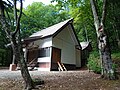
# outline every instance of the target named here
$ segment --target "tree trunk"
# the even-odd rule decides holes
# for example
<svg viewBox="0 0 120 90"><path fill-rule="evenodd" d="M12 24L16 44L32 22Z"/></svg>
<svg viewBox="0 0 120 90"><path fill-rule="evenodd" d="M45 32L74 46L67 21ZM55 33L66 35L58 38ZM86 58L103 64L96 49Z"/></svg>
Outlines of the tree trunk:
<svg viewBox="0 0 120 90"><path fill-rule="evenodd" d="M110 50L108 40L107 42L107 37L105 33L101 32L101 35L99 37L99 46L100 54L102 62L101 65L102 63L102 76L103 78L112 80L115 79L115 73L112 67L112 63Z"/></svg>
<svg viewBox="0 0 120 90"><path fill-rule="evenodd" d="M19 65L20 63L22 77L24 78L25 84L25 89L30 90L34 88L34 84L29 73L28 68L27 70L27 65L25 61L24 54L22 48L21 49L21 59Z"/></svg>
<svg viewBox="0 0 120 90"><path fill-rule="evenodd" d="M21 74L24 80L25 84L25 88L26 90L30 90L34 88L34 84L29 73L26 62L25 61L24 54L22 48L21 42L20 39L21 41L20 37L18 42L17 44L15 39L11 39L14 41L12 41L13 43L12 47L13 46L14 53L15 59L14 57L15 60L13 61L17 60L17 61L20 66Z"/></svg>
<svg viewBox="0 0 120 90"><path fill-rule="evenodd" d="M20 64L21 72L23 78L25 82L25 89L30 90L32 90L34 88L34 84L28 70L27 63L26 63L23 50L22 45L20 34L20 27L18 33L19 34L18 39L18 46L20 59L19 64Z"/></svg>
<svg viewBox="0 0 120 90"><path fill-rule="evenodd" d="M102 72L101 73L103 78L108 79L115 79L116 78L114 72L113 68L112 67L111 52L110 54L109 44L106 33L104 31L104 25L103 25L105 20L106 12L106 0L103 0L103 10L102 14L101 23L98 18L98 14L96 10L95 0L90 0L91 5L94 18L94 24L95 26L98 39L98 44L101 60L101 64Z"/></svg>
<svg viewBox="0 0 120 90"><path fill-rule="evenodd" d="M15 23L16 21L15 26L16 27L13 33L8 22L7 21L6 17L5 16L5 7L2 0L0 0L0 22L2 26L2 28L6 33L6 35L9 39L10 40L13 52L13 57L14 55L13 60L13 64L14 62L14 61L18 61L20 65L21 71L22 76L25 82L25 89L30 90L33 88L34 88L34 84L29 73L26 62L25 63L24 55L23 53L21 40L20 35L20 20L22 13L22 0L20 0L21 5L20 8L20 14L18 15L16 15L17 9L15 8L14 7L15 11L14 9L15 19ZM13 2L15 1L17 0L13 0ZM15 17L18 16L18 18Z"/></svg>

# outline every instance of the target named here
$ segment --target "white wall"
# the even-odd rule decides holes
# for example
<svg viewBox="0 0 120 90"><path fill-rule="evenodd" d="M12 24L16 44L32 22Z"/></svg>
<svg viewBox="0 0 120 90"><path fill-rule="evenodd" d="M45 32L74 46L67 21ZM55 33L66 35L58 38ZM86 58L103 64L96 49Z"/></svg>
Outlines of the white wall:
<svg viewBox="0 0 120 90"><path fill-rule="evenodd" d="M58 35L53 38L53 43L52 41L53 47L56 47L61 49L61 59L62 63L71 64L76 64L76 55L75 44L74 40L71 35L72 35L71 32L72 31L68 31L69 27L66 27L65 29L61 31Z"/></svg>
<svg viewBox="0 0 120 90"><path fill-rule="evenodd" d="M39 46L39 48L51 47L52 45L52 38L46 38L44 39L36 40L34 43L34 44Z"/></svg>

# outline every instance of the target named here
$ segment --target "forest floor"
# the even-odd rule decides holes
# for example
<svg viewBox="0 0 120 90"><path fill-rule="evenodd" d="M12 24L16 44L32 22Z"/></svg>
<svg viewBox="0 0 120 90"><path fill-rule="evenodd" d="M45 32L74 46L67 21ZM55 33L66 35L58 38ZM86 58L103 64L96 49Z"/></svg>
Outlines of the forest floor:
<svg viewBox="0 0 120 90"><path fill-rule="evenodd" d="M46 82L42 85L37 86L38 89L34 89L37 90L120 90L120 75L118 80L105 80L101 79L99 74L96 74L92 72L90 72L87 70L81 70L77 71L66 71L62 72L56 71L49 72L35 71L30 71L30 73L32 77L32 78L41 79L45 81ZM0 90L23 90L23 87L24 83L20 74L20 71L13 71L11 72L7 70L0 70Z"/></svg>
<svg viewBox="0 0 120 90"><path fill-rule="evenodd" d="M120 58L118 59L116 59L114 63L116 63L118 65L117 72L118 70L118 75L119 79L117 80L105 80L101 78L100 79L100 74L96 74L87 70L83 68L82 70L70 71L65 71L61 72L57 71L46 72L40 71L30 71L30 74L33 79L39 79L44 80L44 84L42 85L38 85L37 88L39 89L33 89L36 90L120 90ZM21 76L20 71L10 71L7 69L2 68L1 70L0 68L0 90L23 90L24 84L23 80Z"/></svg>

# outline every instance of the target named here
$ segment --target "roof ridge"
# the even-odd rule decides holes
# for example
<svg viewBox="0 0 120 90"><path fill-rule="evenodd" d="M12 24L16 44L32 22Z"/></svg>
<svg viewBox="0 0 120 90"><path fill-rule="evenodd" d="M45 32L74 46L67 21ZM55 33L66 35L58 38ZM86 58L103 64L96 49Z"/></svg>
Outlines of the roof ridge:
<svg viewBox="0 0 120 90"><path fill-rule="evenodd" d="M73 19L68 19L66 20L53 25L41 30L34 33L29 37L33 37L40 36L42 35L44 37L51 35L52 35L65 25L69 22L73 21Z"/></svg>

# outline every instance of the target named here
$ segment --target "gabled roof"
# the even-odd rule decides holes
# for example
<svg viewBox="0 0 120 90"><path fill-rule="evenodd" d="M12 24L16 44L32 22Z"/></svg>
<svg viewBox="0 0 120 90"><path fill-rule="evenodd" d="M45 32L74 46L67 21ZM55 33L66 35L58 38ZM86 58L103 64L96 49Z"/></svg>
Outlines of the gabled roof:
<svg viewBox="0 0 120 90"><path fill-rule="evenodd" d="M54 25L42 30L32 34L30 37L36 37L41 36L41 38L43 38L53 36L57 34L57 33L63 29L65 29L63 28L74 20L72 19L70 19L63 22L61 22L59 23Z"/></svg>
<svg viewBox="0 0 120 90"><path fill-rule="evenodd" d="M73 21L73 19L69 19L67 20L54 25L42 30L32 34L29 38L25 39L24 38L24 42L28 42L28 43L33 41L45 38L50 37L54 37L68 25L70 24L73 30L73 32L78 43L79 49L81 49L81 45L80 44L77 36L74 29L73 25L71 24Z"/></svg>

